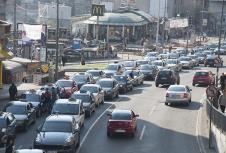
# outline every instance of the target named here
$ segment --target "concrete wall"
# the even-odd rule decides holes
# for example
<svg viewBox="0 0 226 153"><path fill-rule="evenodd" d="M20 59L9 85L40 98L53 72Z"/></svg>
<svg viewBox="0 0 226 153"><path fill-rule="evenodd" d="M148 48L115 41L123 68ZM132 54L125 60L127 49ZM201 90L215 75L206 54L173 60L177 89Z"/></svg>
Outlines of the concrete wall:
<svg viewBox="0 0 226 153"><path fill-rule="evenodd" d="M223 131L219 129L214 125L212 123L212 144L218 153L225 153L226 151L226 146L225 148L226 144L226 134L222 132Z"/></svg>

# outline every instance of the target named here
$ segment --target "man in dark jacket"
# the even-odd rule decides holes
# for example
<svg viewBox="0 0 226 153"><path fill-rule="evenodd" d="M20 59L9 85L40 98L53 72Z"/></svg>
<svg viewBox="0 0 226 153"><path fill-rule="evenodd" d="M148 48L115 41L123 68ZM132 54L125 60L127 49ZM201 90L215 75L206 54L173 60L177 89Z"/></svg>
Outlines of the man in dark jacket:
<svg viewBox="0 0 226 153"><path fill-rule="evenodd" d="M17 96L17 88L13 82L12 84L9 88L10 101L11 101L15 100L16 94Z"/></svg>
<svg viewBox="0 0 226 153"><path fill-rule="evenodd" d="M220 75L220 80L221 90L223 91L225 88L225 78L226 78L223 72L221 76Z"/></svg>

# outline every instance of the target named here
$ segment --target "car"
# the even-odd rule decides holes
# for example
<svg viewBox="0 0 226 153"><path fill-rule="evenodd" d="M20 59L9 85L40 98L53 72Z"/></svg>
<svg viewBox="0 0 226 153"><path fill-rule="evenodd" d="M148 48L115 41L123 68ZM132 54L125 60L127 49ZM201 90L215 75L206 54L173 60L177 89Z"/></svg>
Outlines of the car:
<svg viewBox="0 0 226 153"><path fill-rule="evenodd" d="M145 55L144 60L146 60L150 62L157 60L158 60L158 57L151 56L149 57L150 56L146 56Z"/></svg>
<svg viewBox="0 0 226 153"><path fill-rule="evenodd" d="M157 60L155 61L154 61L150 64L155 65L158 67L158 70L164 69L166 65L166 63L162 60Z"/></svg>
<svg viewBox="0 0 226 153"><path fill-rule="evenodd" d="M222 59L215 55L211 55L213 56L209 56L205 59L204 64L205 68L206 66L215 67L217 64L218 62L220 66L223 66L223 62Z"/></svg>
<svg viewBox="0 0 226 153"><path fill-rule="evenodd" d="M96 83L99 79L106 77L105 76L105 75L103 71L101 70L89 70L85 72L87 72L87 73L92 75L94 80L95 80Z"/></svg>
<svg viewBox="0 0 226 153"><path fill-rule="evenodd" d="M64 53L64 57L66 57L67 61L68 62L72 62L77 61L81 59L81 52L79 51L75 51L72 49L70 50L65 50Z"/></svg>
<svg viewBox="0 0 226 153"><path fill-rule="evenodd" d="M194 65L191 58L189 57L183 56L179 58L180 63L182 64L182 68L185 69L185 68L192 69Z"/></svg>
<svg viewBox="0 0 226 153"><path fill-rule="evenodd" d="M56 84L56 85L59 89L59 96L61 99L66 98L70 98L72 94L73 93L78 90L78 88L77 84L74 80L70 79L61 79L57 81Z"/></svg>
<svg viewBox="0 0 226 153"><path fill-rule="evenodd" d="M19 149L17 150L16 150L12 153L47 153L43 150L39 149Z"/></svg>
<svg viewBox="0 0 226 153"><path fill-rule="evenodd" d="M148 64L149 62L150 61L144 59L142 60L136 60L137 66Z"/></svg>
<svg viewBox="0 0 226 153"><path fill-rule="evenodd" d="M83 74L78 74L80 73L76 74L72 77L72 81L73 80L77 83L78 89L79 90L80 89L82 85L90 83L91 84L95 84L96 82L92 76L93 75L87 74L89 73Z"/></svg>
<svg viewBox="0 0 226 153"><path fill-rule="evenodd" d="M68 98L70 99L58 99L54 104L52 109L51 114L70 115L74 117L79 126L79 127L83 127L85 118L85 114L82 102L81 100L73 98Z"/></svg>
<svg viewBox="0 0 226 153"><path fill-rule="evenodd" d="M101 79L96 83L101 86L101 87L104 91L105 95L105 99L109 99L108 98L112 100L117 97L119 96L119 87L118 83L115 79L111 78L105 78Z"/></svg>
<svg viewBox="0 0 226 153"><path fill-rule="evenodd" d="M36 112L36 116L38 117L42 117L41 116L47 109L45 104L41 97L40 92L34 90L31 90L27 91L21 94L20 98L22 99L19 99L23 102L33 103L32 104Z"/></svg>
<svg viewBox="0 0 226 153"><path fill-rule="evenodd" d="M170 53L168 55L168 59L178 59L180 57L179 53L175 52Z"/></svg>
<svg viewBox="0 0 226 153"><path fill-rule="evenodd" d="M195 86L196 84L200 85L204 85L208 86L209 85L213 82L215 82L215 78L211 71L203 70L198 70L200 71L196 71L193 77L193 80L192 85Z"/></svg>
<svg viewBox="0 0 226 153"><path fill-rule="evenodd" d="M106 77L110 77L116 74L122 74L123 73L125 69L122 64L116 63L111 63L110 65L109 63L104 71Z"/></svg>
<svg viewBox="0 0 226 153"><path fill-rule="evenodd" d="M98 107L100 104L104 104L104 92L101 86L97 84L86 84L82 86L80 90L80 93L85 93L89 92L93 94L94 98L95 105Z"/></svg>
<svg viewBox="0 0 226 153"><path fill-rule="evenodd" d="M123 75L116 75L112 77L118 82L119 86L119 92L121 92L125 93L129 91L132 91L133 89L133 85L130 80L129 80L127 76Z"/></svg>
<svg viewBox="0 0 226 153"><path fill-rule="evenodd" d="M211 56L214 55L214 51L210 50L203 50L205 51L201 52L207 56Z"/></svg>
<svg viewBox="0 0 226 153"><path fill-rule="evenodd" d="M112 113L108 114L109 118L107 122L107 136L110 137L114 135L115 134L121 134L132 135L130 136L134 137L137 130L137 117L139 117L139 115L134 113L132 110L122 110L114 109Z"/></svg>
<svg viewBox="0 0 226 153"><path fill-rule="evenodd" d="M91 117L92 113L95 112L96 108L97 104L96 106L94 95L93 94L89 92L83 93L79 92L75 92L72 96L72 98L81 100L82 102L83 108L84 106L85 116L87 117Z"/></svg>
<svg viewBox="0 0 226 153"><path fill-rule="evenodd" d="M5 107L4 108L4 112L8 112L13 114L15 116L16 120L16 129L22 129L26 131L28 130L28 128L31 124L36 122L36 114L35 110L32 105L31 103L26 103L19 101L12 101L8 103L7 103Z"/></svg>
<svg viewBox="0 0 226 153"><path fill-rule="evenodd" d="M199 65L200 64L204 64L204 62L206 58L206 54L200 53L202 52L198 52L194 54L197 56L198 56Z"/></svg>
<svg viewBox="0 0 226 153"><path fill-rule="evenodd" d="M185 85L172 85L167 89L166 94L166 98L165 105L170 105L168 104L176 103L188 105L191 103L191 93L192 89Z"/></svg>
<svg viewBox="0 0 226 153"><path fill-rule="evenodd" d="M146 56L151 57L157 57L159 53L157 52L148 52L146 55Z"/></svg>
<svg viewBox="0 0 226 153"><path fill-rule="evenodd" d="M155 77L158 71L158 67L154 65L144 64L145 65L140 65L139 67L140 73L142 73L144 77L144 80L154 80Z"/></svg>
<svg viewBox="0 0 226 153"><path fill-rule="evenodd" d="M125 61L123 63L122 61L122 65L126 68L124 69L129 70L133 69L133 70L137 68L137 64L136 61Z"/></svg>
<svg viewBox="0 0 226 153"><path fill-rule="evenodd" d="M1 128L0 133L0 146L2 145L6 145L8 137L13 138L17 137L16 136L16 119L12 113L4 112L0 112L0 130Z"/></svg>
<svg viewBox="0 0 226 153"><path fill-rule="evenodd" d="M139 71L141 70L128 70L123 73L124 76L125 74L128 78L129 76L129 78L134 86L137 86L143 84L144 80L144 75ZM131 74L130 76L131 72L133 74L133 78L131 78Z"/></svg>
<svg viewBox="0 0 226 153"><path fill-rule="evenodd" d="M189 55L186 57L190 57L192 60L194 66L199 66L199 60L197 55Z"/></svg>
<svg viewBox="0 0 226 153"><path fill-rule="evenodd" d="M76 149L79 147L80 143L80 129L74 117L69 115L49 115L45 120L43 124L37 129L37 133L36 137L34 141L34 148L36 149L40 149L44 150L48 152L76 152Z"/></svg>
<svg viewBox="0 0 226 153"><path fill-rule="evenodd" d="M182 71L182 65L178 59L169 59L166 61L166 65L168 69L171 69L175 71Z"/></svg>
<svg viewBox="0 0 226 153"><path fill-rule="evenodd" d="M221 55L225 55L226 53L226 49L225 49L221 47L219 51L220 56ZM214 49L214 53L217 55L218 55L218 47Z"/></svg>
<svg viewBox="0 0 226 153"><path fill-rule="evenodd" d="M180 78L176 75L174 71L169 69L162 69L164 70L160 70L157 74L155 80L155 85L157 88L160 84L163 85L172 85L177 83L178 85L180 82Z"/></svg>

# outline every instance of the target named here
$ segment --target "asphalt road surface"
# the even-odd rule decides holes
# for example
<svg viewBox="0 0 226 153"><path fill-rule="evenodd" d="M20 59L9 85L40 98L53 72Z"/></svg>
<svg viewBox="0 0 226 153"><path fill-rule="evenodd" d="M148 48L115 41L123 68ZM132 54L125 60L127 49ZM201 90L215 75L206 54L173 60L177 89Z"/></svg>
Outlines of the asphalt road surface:
<svg viewBox="0 0 226 153"><path fill-rule="evenodd" d="M124 153L200 153L200 147L197 142L197 126L198 128L197 119L198 111L201 106L200 100L203 96L205 92L205 87L192 87L192 78L195 71L202 69L206 69L210 70L214 73L216 73L216 68L206 68L201 66L191 69L193 70L184 70L180 74L181 80L181 84L189 85L192 89L192 102L188 107L179 105L171 106L164 106L166 87L160 87L156 88L153 81L145 81L144 85L134 88L134 91L127 94L121 95L113 101L106 101L105 104L98 108L91 118L86 119L84 127L81 132L81 145L77 152L84 153L117 153L115 152ZM121 136L117 136L112 138L108 138L106 132L107 112L115 108L126 109L131 109L135 111L135 113L140 115L138 119L138 129L135 138ZM29 131L18 133L16 140L16 148L28 148L33 146L33 141L36 134L36 128L44 121L44 117L37 120L35 124L30 127ZM220 73L226 70L225 68L220 68Z"/></svg>

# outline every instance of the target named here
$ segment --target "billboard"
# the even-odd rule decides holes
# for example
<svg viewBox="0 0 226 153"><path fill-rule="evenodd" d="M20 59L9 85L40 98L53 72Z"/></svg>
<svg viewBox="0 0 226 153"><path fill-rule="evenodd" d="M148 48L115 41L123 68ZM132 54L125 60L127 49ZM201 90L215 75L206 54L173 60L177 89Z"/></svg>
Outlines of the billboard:
<svg viewBox="0 0 226 153"><path fill-rule="evenodd" d="M189 23L188 24L188 19L186 18L184 19L169 19L168 23L169 22L168 24L169 28L184 28L188 27Z"/></svg>

